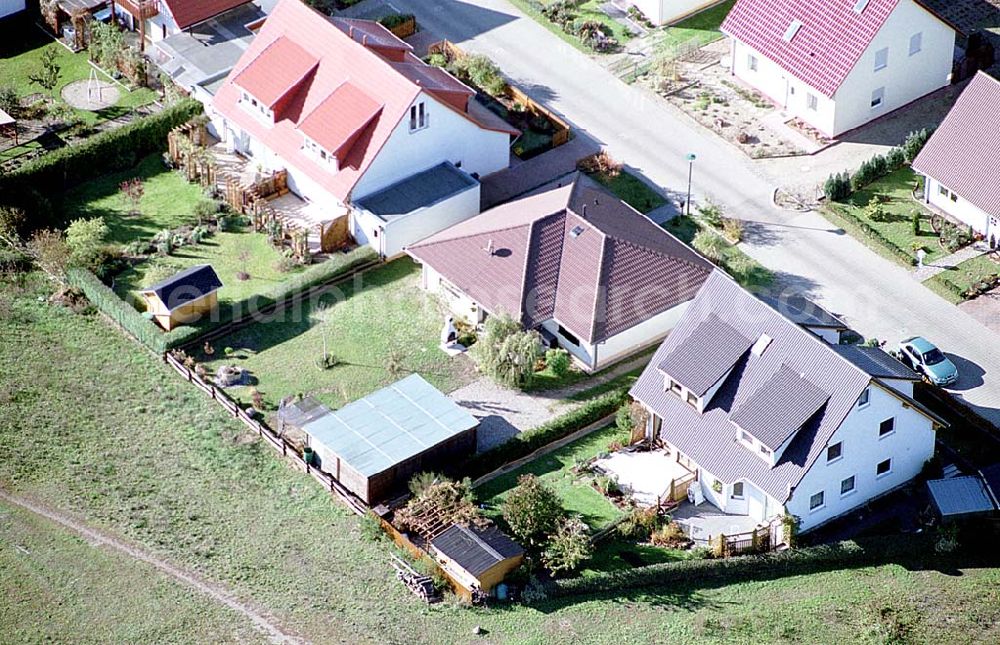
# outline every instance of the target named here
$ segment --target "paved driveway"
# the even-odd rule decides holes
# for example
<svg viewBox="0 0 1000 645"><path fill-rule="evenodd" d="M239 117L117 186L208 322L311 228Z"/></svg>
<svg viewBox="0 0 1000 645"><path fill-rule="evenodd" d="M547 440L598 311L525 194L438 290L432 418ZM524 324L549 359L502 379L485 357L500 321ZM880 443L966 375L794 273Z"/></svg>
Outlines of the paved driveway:
<svg viewBox="0 0 1000 645"><path fill-rule="evenodd" d="M503 0L392 0L397 7L415 13L422 24L467 49L489 55L533 97L545 102L576 126L577 132L607 146L612 154L640 172L677 200L686 188L687 170L684 154L697 153L694 175L695 195L700 198L711 195L726 207L729 213L750 222L747 252L777 272L784 286L813 297L868 336L876 336L894 343L908 334L923 333L956 358L963 375L956 392L996 424L1000 420L1000 345L985 326L912 280L904 269L884 260L813 213L790 215L770 205L774 183L749 159L690 123L685 117L642 89L622 84L594 61L566 44Z"/></svg>

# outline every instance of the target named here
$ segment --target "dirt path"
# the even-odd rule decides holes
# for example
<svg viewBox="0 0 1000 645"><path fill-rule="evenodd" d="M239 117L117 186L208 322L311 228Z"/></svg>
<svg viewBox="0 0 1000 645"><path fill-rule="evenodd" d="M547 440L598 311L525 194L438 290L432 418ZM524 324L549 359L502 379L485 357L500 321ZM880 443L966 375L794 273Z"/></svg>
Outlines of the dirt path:
<svg viewBox="0 0 1000 645"><path fill-rule="evenodd" d="M94 546L103 545L121 552L132 558L149 564L171 577L235 611L249 619L258 630L264 634L274 643L299 643L299 640L281 630L275 623L246 604L241 602L219 585L204 581L192 574L162 559L87 526L72 518L38 503L0 489L0 500L27 510L71 530L87 539Z"/></svg>

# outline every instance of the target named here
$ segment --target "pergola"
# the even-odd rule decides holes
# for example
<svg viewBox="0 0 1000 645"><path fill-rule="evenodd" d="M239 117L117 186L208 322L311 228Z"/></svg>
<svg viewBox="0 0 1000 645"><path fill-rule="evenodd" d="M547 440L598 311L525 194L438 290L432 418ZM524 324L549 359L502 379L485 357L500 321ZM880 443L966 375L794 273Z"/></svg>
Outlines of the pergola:
<svg viewBox="0 0 1000 645"><path fill-rule="evenodd" d="M18 138L17 124L16 120L0 108L0 132L5 136L13 138L15 146L19 145Z"/></svg>

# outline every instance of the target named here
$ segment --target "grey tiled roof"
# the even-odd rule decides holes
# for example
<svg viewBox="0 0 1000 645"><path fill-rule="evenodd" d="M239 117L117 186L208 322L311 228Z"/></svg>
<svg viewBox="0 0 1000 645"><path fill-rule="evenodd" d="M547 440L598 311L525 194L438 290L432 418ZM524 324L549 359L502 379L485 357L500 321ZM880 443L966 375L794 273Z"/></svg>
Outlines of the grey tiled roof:
<svg viewBox="0 0 1000 645"><path fill-rule="evenodd" d="M711 313L707 318L699 323L683 341L658 364L660 370L699 396L703 395L731 369L754 342Z"/></svg>
<svg viewBox="0 0 1000 645"><path fill-rule="evenodd" d="M630 392L663 419L661 437L690 457L694 462L727 484L745 478L781 502L788 498L789 488L797 485L871 381L871 376L843 358L828 345L737 285L733 280L720 271L715 270ZM664 375L659 366L691 338L699 327L714 317L744 338L756 339L765 333L773 339L761 355L744 352L702 414L674 394L664 391ZM763 427L764 416L750 415L765 399L750 403L767 383L785 380L784 371L799 378L802 373L811 386L793 389L772 402L772 410L788 407L797 412L778 424L786 426L802 418L805 423L790 441L773 467L737 440L731 415L745 407L756 428ZM817 390L829 395L824 405L818 402ZM701 346L712 347L712 341L697 340ZM782 420L783 411L774 418Z"/></svg>
<svg viewBox="0 0 1000 645"><path fill-rule="evenodd" d="M807 380L804 374L796 373L783 364L757 391L732 411L730 418L738 426L751 434L771 450L776 450L811 417L822 407L829 397L827 393Z"/></svg>
<svg viewBox="0 0 1000 645"><path fill-rule="evenodd" d="M762 300L794 323L807 327L820 327L838 329L848 329L847 325L835 315L811 300L800 296L788 297L760 296Z"/></svg>
<svg viewBox="0 0 1000 645"><path fill-rule="evenodd" d="M873 377L880 378L904 379L918 381L921 377L911 369L879 348L859 345L830 345L836 352Z"/></svg>
<svg viewBox="0 0 1000 645"><path fill-rule="evenodd" d="M494 566L508 559L520 556L525 552L520 546L495 526L485 528L467 527L455 524L433 539L431 544L439 552L454 561L467 572L477 578Z"/></svg>
<svg viewBox="0 0 1000 645"><path fill-rule="evenodd" d="M224 286L211 265L205 264L190 267L160 282L142 290L144 292L153 292L170 312L187 303L205 296Z"/></svg>

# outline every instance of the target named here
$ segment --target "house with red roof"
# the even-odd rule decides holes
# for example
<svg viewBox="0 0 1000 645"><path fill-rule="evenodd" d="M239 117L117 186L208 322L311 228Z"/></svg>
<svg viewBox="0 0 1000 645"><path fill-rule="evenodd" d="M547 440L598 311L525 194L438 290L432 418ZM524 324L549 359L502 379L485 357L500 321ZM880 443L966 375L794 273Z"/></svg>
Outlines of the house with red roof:
<svg viewBox="0 0 1000 645"><path fill-rule="evenodd" d="M720 28L731 40L731 73L772 100L790 118L798 118L831 139L910 103L951 83L957 29L918 0L738 0Z"/></svg>
<svg viewBox="0 0 1000 645"><path fill-rule="evenodd" d="M598 370L661 340L672 328L714 267L703 257L586 176L577 174L490 210L407 247L406 252L423 265L423 287L443 297L456 315L474 324L503 311L528 328L538 330L548 345L565 348L587 372Z"/></svg>
<svg viewBox="0 0 1000 645"><path fill-rule="evenodd" d="M209 109L213 130L226 144L266 170L286 168L290 190L333 219L349 216L349 229L358 243L371 245L386 258L399 254L404 246L479 213L479 178L508 167L510 138L518 132L473 99L476 93L440 68L427 65L412 53L412 48L377 22L326 17L297 0L281 0L214 96ZM358 207L366 197L368 207Z"/></svg>
<svg viewBox="0 0 1000 645"><path fill-rule="evenodd" d="M250 0L112 0L113 10L123 24L131 30L138 31L143 35L143 39L154 43L183 31L250 2Z"/></svg>
<svg viewBox="0 0 1000 645"><path fill-rule="evenodd" d="M963 91L954 106L913 162L913 169L925 176L923 200L980 233L994 248L1000 243L1000 81L981 70Z"/></svg>

